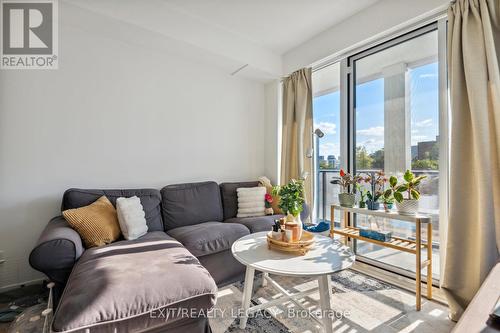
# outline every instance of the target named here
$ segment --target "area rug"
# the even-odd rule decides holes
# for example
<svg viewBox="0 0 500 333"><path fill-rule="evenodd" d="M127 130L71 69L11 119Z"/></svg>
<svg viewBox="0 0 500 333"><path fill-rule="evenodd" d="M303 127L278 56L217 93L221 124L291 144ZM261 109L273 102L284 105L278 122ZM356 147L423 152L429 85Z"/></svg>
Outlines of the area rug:
<svg viewBox="0 0 500 333"><path fill-rule="evenodd" d="M345 333L376 332L390 333L397 332L405 333L412 332L443 333L452 331L453 324L447 317L447 308L435 302L423 300L422 311L415 311L415 298L413 294L366 275L350 270L346 270L332 275L332 303L334 332ZM319 310L319 294L315 293L301 299L300 303L306 307L306 311L289 302L259 312L250 317L245 330L239 329L239 318L243 288L243 281L219 289L216 307L211 313L210 323L213 333L303 333L322 332L322 328L309 315ZM39 333L43 323L41 312L45 307L41 304L26 309L6 332ZM292 294L317 287L316 280L275 276L271 277ZM269 301L281 295L270 285L262 288L262 276L256 275L254 284L253 305Z"/></svg>
<svg viewBox="0 0 500 333"><path fill-rule="evenodd" d="M29 325L25 325L24 329L20 330L16 330L13 332L32 333L40 333L38 320L39 321L41 313L46 307L46 302L48 295L48 290L44 285L40 284L31 285L1 293L0 296L0 333L5 333L9 327L15 325L10 323L16 320L20 322L22 318L29 318L28 321L31 320Z"/></svg>
<svg viewBox="0 0 500 333"><path fill-rule="evenodd" d="M399 332L427 332L438 333L450 332L454 325L447 317L447 308L440 304L423 299L422 311L415 311L415 295L369 276L350 270L346 270L332 275L332 292L333 326L334 332L350 333L369 332L382 332L386 333ZM220 288L216 308L213 312L214 317L210 321L213 333L274 332L294 332L299 333L322 332L322 328L309 314L319 311L319 296L317 292L300 300L307 310L303 310L290 301L260 312L249 319L245 330L239 329L239 319L234 314L240 310L243 287L243 283L239 282L224 288ZM272 276L274 280L288 291L294 293L308 290L317 287L317 281L300 278ZM254 284L253 305L270 301L281 295L271 286L261 287L261 276L256 276Z"/></svg>

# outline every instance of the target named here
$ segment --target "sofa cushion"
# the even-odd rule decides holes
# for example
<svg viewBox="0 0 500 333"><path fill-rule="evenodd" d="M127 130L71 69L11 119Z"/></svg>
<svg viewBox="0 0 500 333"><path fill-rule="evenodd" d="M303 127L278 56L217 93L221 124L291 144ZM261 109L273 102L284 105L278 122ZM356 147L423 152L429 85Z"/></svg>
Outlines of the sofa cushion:
<svg viewBox="0 0 500 333"><path fill-rule="evenodd" d="M92 332L121 332L140 331L147 327L151 328L166 325L180 319L179 315L174 309L194 309L194 311L206 311L215 305L217 288L214 281L206 269L178 242L163 232L152 232L136 240L119 242L85 251L73 269L54 317L53 328L54 332L83 331L86 327ZM169 315L162 317L161 313Z"/></svg>
<svg viewBox="0 0 500 333"><path fill-rule="evenodd" d="M73 228L78 232L87 248L100 246L114 242L121 236L121 233L116 211L114 207L108 199L104 195L91 204L83 207L65 210L62 213L64 217Z"/></svg>
<svg viewBox="0 0 500 333"><path fill-rule="evenodd" d="M176 228L168 231L168 234L182 243L191 253L197 257L199 257L224 251L230 249L233 243L241 237L249 234L248 228L240 224L215 222L206 222L204 223Z"/></svg>
<svg viewBox="0 0 500 333"><path fill-rule="evenodd" d="M252 182L226 182L220 184L220 190L221 194L224 213L224 220L236 217L238 210L238 205L237 188L245 188L256 187L260 184L257 180Z"/></svg>
<svg viewBox="0 0 500 333"><path fill-rule="evenodd" d="M211 221L223 221L222 206L219 189L217 183L213 182L202 182L200 183L192 183L172 185L168 185L161 190L162 202L162 213L166 230Z"/></svg>
<svg viewBox="0 0 500 333"><path fill-rule="evenodd" d="M116 208L116 199L120 197L130 197L135 196L139 197L145 213L146 220L148 227L148 231L162 231L164 230L160 207L161 203L161 196L159 191L154 189L133 189L111 190L89 189L79 189L73 188L65 191L63 196L61 210L73 209L88 205L92 203L102 196L106 196Z"/></svg>
<svg viewBox="0 0 500 333"><path fill-rule="evenodd" d="M254 233L264 231L271 231L274 223L274 220L282 218L285 215L267 215L269 216L249 217L239 218L237 217L225 220L225 223L236 223L241 224L248 228L251 233Z"/></svg>

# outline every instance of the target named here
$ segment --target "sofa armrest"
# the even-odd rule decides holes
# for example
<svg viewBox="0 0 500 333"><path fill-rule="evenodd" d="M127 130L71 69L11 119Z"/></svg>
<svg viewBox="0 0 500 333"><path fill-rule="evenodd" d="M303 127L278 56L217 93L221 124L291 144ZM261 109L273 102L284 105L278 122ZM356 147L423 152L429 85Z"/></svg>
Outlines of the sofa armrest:
<svg viewBox="0 0 500 333"><path fill-rule="evenodd" d="M32 267L48 276L53 281L60 284L65 284L75 263L82 254L84 249L80 236L74 229L73 230L62 216L59 216L54 218L47 224L29 257L29 262Z"/></svg>

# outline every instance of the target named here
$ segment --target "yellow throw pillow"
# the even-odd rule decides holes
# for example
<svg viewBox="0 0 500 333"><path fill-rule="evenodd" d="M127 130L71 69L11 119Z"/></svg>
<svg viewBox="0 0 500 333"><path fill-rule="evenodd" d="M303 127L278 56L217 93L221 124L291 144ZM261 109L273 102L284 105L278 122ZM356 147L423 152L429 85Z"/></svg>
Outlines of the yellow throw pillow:
<svg viewBox="0 0 500 333"><path fill-rule="evenodd" d="M79 234L82 238L87 248L100 246L111 243L119 238L120 234L120 229L116 211L112 203L108 200L106 196L102 196L90 205L74 209L69 209L62 212L63 216L68 222Z"/></svg>

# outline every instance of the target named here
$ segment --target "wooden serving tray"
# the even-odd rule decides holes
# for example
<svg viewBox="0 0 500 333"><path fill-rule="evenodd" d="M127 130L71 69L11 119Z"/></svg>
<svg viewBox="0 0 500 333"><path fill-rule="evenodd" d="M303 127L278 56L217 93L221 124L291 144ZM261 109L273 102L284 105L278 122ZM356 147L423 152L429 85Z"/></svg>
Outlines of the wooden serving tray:
<svg viewBox="0 0 500 333"><path fill-rule="evenodd" d="M268 248L274 250L300 255L304 255L313 247L314 243L314 234L303 230L301 239L297 242L288 242L277 240L272 238L272 232L267 233L267 240Z"/></svg>

